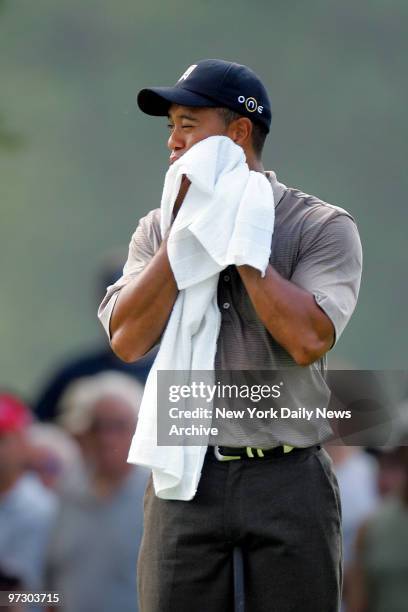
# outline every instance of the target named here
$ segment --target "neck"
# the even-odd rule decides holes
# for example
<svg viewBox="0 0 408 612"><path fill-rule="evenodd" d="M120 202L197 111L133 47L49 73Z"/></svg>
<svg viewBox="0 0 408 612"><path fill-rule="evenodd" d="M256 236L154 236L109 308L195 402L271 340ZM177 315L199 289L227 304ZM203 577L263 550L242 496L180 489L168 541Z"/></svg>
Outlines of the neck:
<svg viewBox="0 0 408 612"><path fill-rule="evenodd" d="M99 472L95 474L93 483L96 494L101 497L106 497L114 493L115 490L118 489L129 473L133 466L127 463L120 471L108 473L104 472Z"/></svg>
<svg viewBox="0 0 408 612"><path fill-rule="evenodd" d="M264 173L265 172L265 168L263 166L262 160L257 158L252 151L245 151L245 155L247 164L249 169L254 171L255 172L260 172Z"/></svg>
<svg viewBox="0 0 408 612"><path fill-rule="evenodd" d="M256 158L248 158L247 156L247 163L250 170L258 172L264 173L265 171L263 164L261 160Z"/></svg>

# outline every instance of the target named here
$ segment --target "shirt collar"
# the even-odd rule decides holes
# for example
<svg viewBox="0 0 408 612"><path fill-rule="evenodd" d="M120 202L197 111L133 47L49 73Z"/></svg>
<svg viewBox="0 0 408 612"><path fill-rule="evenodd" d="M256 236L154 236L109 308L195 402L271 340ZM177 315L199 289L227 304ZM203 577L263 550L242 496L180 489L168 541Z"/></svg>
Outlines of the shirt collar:
<svg viewBox="0 0 408 612"><path fill-rule="evenodd" d="M275 171L269 170L271 171L265 171L266 176L270 182L272 187L275 205L275 208L282 198L287 188L287 186L282 183L278 181Z"/></svg>

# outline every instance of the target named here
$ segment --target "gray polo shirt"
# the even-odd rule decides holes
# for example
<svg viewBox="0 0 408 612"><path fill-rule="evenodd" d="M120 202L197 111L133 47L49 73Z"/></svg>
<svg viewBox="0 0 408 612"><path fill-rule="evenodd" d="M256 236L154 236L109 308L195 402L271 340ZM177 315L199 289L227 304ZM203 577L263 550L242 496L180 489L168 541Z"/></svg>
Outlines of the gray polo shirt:
<svg viewBox="0 0 408 612"><path fill-rule="evenodd" d="M271 182L275 203L275 222L270 259L270 263L279 274L311 293L320 307L332 321L335 331L335 344L340 337L356 305L360 285L362 265L362 251L358 231L353 217L344 209L327 203L314 196L306 194L295 188L289 188L278 181L275 172L271 171L266 174ZM222 370L276 370L297 367L287 350L278 344L260 321L235 266L229 266L220 275L218 286L218 302L222 319L217 345L215 368ZM141 219L130 241L128 257L121 278L108 288L98 310L98 316L110 339L109 322L114 305L121 288L143 271L160 246L160 209L155 209ZM217 443L230 446L248 445L268 447L283 443L299 446L307 446L327 438L331 430L326 422L312 419L305 427L294 422L285 425L285 433L274 423L263 422L250 435L233 423L225 425ZM324 384L322 375L327 366L325 357L301 370L300 386L309 383L318 387ZM300 389L296 390L291 376L291 392L293 405L302 406L303 400Z"/></svg>

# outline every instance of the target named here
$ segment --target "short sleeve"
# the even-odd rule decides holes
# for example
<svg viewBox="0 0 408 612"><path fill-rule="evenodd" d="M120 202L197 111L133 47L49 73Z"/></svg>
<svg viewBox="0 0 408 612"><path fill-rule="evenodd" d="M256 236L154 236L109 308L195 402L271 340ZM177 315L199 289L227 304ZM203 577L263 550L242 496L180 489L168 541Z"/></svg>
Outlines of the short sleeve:
<svg viewBox="0 0 408 612"><path fill-rule="evenodd" d="M108 286L104 297L98 308L98 317L110 341L111 341L110 326L110 320L117 299L121 289L140 274L143 271L158 249L161 241L159 228L159 224L155 223L157 215L157 210L151 212L140 220L138 225L131 238L128 250L128 256L122 272L122 276L113 284Z"/></svg>
<svg viewBox="0 0 408 612"><path fill-rule="evenodd" d="M332 321L335 331L335 339L333 345L337 342L346 326L356 306L360 287L362 268L362 247L357 227L353 219L345 214L338 214L323 223L310 223L302 237L299 258L292 277L291 281L313 294L316 302Z"/></svg>

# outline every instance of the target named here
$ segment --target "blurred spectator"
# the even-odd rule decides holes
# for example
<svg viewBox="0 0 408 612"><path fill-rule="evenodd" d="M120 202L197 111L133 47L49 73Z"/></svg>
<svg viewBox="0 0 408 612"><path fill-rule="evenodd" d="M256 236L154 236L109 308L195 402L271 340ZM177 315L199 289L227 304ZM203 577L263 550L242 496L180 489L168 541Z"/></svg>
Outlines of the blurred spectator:
<svg viewBox="0 0 408 612"><path fill-rule="evenodd" d="M380 447L373 448L369 448L368 452L376 458L378 464L377 483L377 488L380 496L385 497L390 494L396 493L403 484L404 478L404 471L396 451L390 448L386 450Z"/></svg>
<svg viewBox="0 0 408 612"><path fill-rule="evenodd" d="M377 488L381 497L396 493L404 486L405 474L404 466L401 463L398 450L397 450L402 438L408 430L408 401L405 400L392 410L392 429L388 438L387 446L373 447L367 449L368 452L376 458L378 465Z"/></svg>
<svg viewBox="0 0 408 612"><path fill-rule="evenodd" d="M358 532L355 544L355 560L348 577L347 604L347 612L406 612L408 605L408 445L408 430L404 433L405 439L400 441L405 445L396 448L396 455L404 473L404 478L398 491L387 496L374 514L362 524Z"/></svg>
<svg viewBox="0 0 408 612"><path fill-rule="evenodd" d="M64 612L134 612L137 608L136 577L136 563L142 533L143 513L143 498L149 471L127 463L127 454L137 421L137 415L143 391L142 385L127 375L117 372L104 372L92 377L87 377L74 382L67 390L60 403L60 422L80 440L87 468L85 479L62 493L60 509L54 528L47 560L46 588L63 594L64 600Z"/></svg>
<svg viewBox="0 0 408 612"><path fill-rule="evenodd" d="M339 485L342 510L343 560L344 575L343 588L343 600L347 589L347 579L348 569L352 561L353 545L358 529L363 520L369 516L377 506L379 499L377 488L377 473L378 469L376 460L365 452L361 447L353 446L337 446L327 445L326 449L332 458ZM344 610L344 603L340 609Z"/></svg>
<svg viewBox="0 0 408 612"><path fill-rule="evenodd" d="M65 390L73 381L82 377L94 375L100 372L110 370L116 370L132 376L144 384L158 348L153 349L135 363L126 363L115 356L107 341L106 336L101 325L101 337L104 343L93 349L88 349L62 364L47 380L34 405L34 411L38 418L45 421L54 419L57 405ZM122 269L126 256L121 249L107 254L101 266L96 299L96 304L99 304L106 291L107 286L114 283L122 274Z"/></svg>
<svg viewBox="0 0 408 612"><path fill-rule="evenodd" d="M335 446L327 445L326 449L332 458L339 485L342 507L343 554L345 567L350 562L352 555L352 549L357 530L362 521L373 512L378 503L379 499L377 488L377 478L378 468L376 460L365 452L361 447L353 446Z"/></svg>
<svg viewBox="0 0 408 612"><path fill-rule="evenodd" d="M69 485L72 480L79 477L84 468L79 446L72 437L61 428L56 425L49 423L33 423L28 430L28 437L30 445L28 468L37 474L45 486L57 491Z"/></svg>
<svg viewBox="0 0 408 612"><path fill-rule="evenodd" d="M56 418L58 422L78 443L85 458L87 457L87 448L89 441L89 428L92 421L94 406L100 397L110 396L113 388L115 398L121 398L126 404L130 402L137 416L143 393L144 385L125 374L112 371L105 371L91 377L84 377L71 384L62 397L56 409ZM93 383L92 385L83 383Z"/></svg>
<svg viewBox="0 0 408 612"><path fill-rule="evenodd" d="M54 494L45 488L37 476L26 471L29 448L27 437L27 430L31 422L30 411L20 399L10 393L0 392L0 563L3 572L19 580L26 590L38 590L43 569L44 555L51 524L56 508L56 499Z"/></svg>

